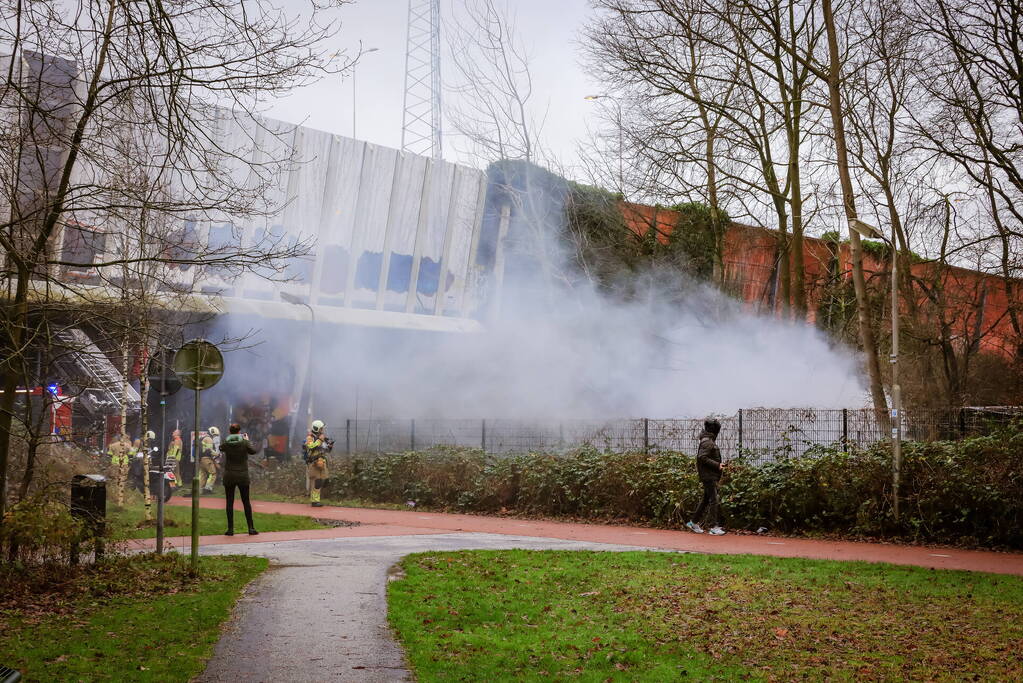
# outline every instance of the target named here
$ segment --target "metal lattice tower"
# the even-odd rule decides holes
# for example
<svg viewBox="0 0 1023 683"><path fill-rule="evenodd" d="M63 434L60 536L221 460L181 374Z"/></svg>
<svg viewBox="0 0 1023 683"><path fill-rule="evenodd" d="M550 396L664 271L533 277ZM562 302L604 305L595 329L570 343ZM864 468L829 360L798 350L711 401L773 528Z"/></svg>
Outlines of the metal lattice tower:
<svg viewBox="0 0 1023 683"><path fill-rule="evenodd" d="M409 4L402 141L402 150L438 158L442 155L440 40L440 0L409 0Z"/></svg>

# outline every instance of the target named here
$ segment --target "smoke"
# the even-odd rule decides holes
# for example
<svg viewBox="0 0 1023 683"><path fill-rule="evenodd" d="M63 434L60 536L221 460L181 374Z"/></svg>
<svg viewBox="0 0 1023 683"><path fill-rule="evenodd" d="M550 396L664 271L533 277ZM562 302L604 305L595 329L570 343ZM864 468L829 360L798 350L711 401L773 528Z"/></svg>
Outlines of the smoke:
<svg viewBox="0 0 1023 683"><path fill-rule="evenodd" d="M578 418L699 416L710 412L730 414L743 407L858 406L864 401L853 357L829 346L813 328L747 314L708 287L694 289L692 305L678 310L615 303L591 291L576 300L577 305L544 310L520 306L510 307L480 335L448 338L385 369L379 366L359 380L366 387L375 375L392 387L380 400L379 412L397 416L446 417Z"/></svg>
<svg viewBox="0 0 1023 683"><path fill-rule="evenodd" d="M318 325L311 341L315 416L335 425L347 418L662 418L734 413L737 409L755 407L859 407L866 401L857 358L847 349L833 345L814 326L758 315L714 288L671 271L633 272L629 298L609 294L578 275L572 264L571 244L564 239L564 192L546 182L539 190L519 182L506 242L506 275L501 289L491 288L482 308L483 332L459 334ZM231 378L220 391L229 394L290 393L301 372L274 370L280 364L300 369L309 344L309 323L229 316L218 320L216 334L235 337L255 327L260 345L228 355ZM495 265L496 251L487 252L486 243L492 245L502 192L492 192L479 260Z"/></svg>

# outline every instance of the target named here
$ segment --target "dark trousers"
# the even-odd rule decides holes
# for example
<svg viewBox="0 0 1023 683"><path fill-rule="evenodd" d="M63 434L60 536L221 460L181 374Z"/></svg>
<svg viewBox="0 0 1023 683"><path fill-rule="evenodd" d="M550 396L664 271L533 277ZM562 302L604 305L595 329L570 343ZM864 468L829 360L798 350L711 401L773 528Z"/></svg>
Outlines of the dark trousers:
<svg viewBox="0 0 1023 683"><path fill-rule="evenodd" d="M239 491L249 529L254 529L252 508L250 501L250 489L249 484L238 484L229 482L225 482L226 504L226 510L228 529L233 530L234 526L233 522L234 512L233 506L236 486Z"/></svg>
<svg viewBox="0 0 1023 683"><path fill-rule="evenodd" d="M714 480L705 480L701 482L703 486L703 496L700 504L696 511L690 519L698 524L706 511L707 514L707 522L711 527L720 526L720 506L718 496L718 482Z"/></svg>

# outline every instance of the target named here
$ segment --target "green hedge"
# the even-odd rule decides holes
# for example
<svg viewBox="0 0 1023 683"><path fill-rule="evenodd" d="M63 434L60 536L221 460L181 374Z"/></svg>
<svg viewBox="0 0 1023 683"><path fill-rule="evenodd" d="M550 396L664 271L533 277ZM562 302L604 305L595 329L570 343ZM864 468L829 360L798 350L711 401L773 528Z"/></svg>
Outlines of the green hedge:
<svg viewBox="0 0 1023 683"><path fill-rule="evenodd" d="M836 447L815 447L804 456L755 465L740 459L731 463L721 488L723 512L727 526L790 533L835 533L854 536L895 537L920 541L1023 547L1023 430L1013 429L958 442L905 443L902 476L902 519L897 523L893 517L890 450L883 444L847 453ZM331 467L332 495L395 503L413 501L418 505L441 509L487 513L504 511L535 515L612 519L670 527L682 526L702 495L692 455L671 452L655 454L603 452L589 446L564 454L488 455L479 450L446 448L377 456L334 458Z"/></svg>

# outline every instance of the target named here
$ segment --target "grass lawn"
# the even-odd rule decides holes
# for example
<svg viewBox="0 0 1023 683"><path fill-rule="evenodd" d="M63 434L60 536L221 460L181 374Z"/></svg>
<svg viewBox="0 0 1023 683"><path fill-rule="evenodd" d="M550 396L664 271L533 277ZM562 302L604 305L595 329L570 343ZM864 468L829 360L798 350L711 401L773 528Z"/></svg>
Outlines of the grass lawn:
<svg viewBox="0 0 1023 683"><path fill-rule="evenodd" d="M635 552L469 551L411 555L401 562L407 576L388 585L389 618L406 649L418 681L500 680L663 681L691 678L699 680L830 678L841 680L1023 680L1023 578L877 564L757 557Z"/></svg>
<svg viewBox="0 0 1023 683"><path fill-rule="evenodd" d="M188 577L183 561L173 554L162 557L142 556L115 559L77 571L67 568L57 581L57 594L38 585L36 593L7 595L0 608L0 663L21 671L28 681L188 681L202 671L220 634L220 624L227 618L243 587L268 566L265 558L232 556L200 558L200 579Z"/></svg>
<svg viewBox="0 0 1023 683"><path fill-rule="evenodd" d="M153 521L145 524L143 504L139 501L130 503L120 510L108 502L107 512L112 534L117 538L154 538L156 534L155 522L156 506L152 506ZM325 528L307 516L260 513L253 514L256 529L261 532L303 530ZM170 537L191 535L191 507L165 505L165 536ZM226 529L226 517L224 509L209 509L199 508L199 535L221 535ZM235 509L234 518L236 533L244 534L247 530L244 511Z"/></svg>

